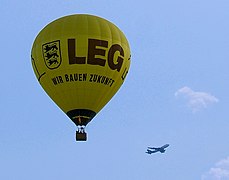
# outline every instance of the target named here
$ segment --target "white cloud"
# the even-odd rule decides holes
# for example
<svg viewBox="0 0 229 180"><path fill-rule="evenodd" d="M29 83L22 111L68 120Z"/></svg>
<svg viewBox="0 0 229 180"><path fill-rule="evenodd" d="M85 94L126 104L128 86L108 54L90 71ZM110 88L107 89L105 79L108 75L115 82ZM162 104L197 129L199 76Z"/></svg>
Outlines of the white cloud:
<svg viewBox="0 0 229 180"><path fill-rule="evenodd" d="M186 86L184 87L179 89L175 92L175 96L178 97L184 97L188 102L188 106L193 110L191 111L196 112L203 108L207 108L207 106L211 104L216 103L219 101L216 97L208 93L204 92L199 92L195 91L190 88Z"/></svg>
<svg viewBox="0 0 229 180"><path fill-rule="evenodd" d="M224 159L223 159L216 163L214 167L210 168L210 170L202 175L201 180L229 180L229 157L228 157Z"/></svg>

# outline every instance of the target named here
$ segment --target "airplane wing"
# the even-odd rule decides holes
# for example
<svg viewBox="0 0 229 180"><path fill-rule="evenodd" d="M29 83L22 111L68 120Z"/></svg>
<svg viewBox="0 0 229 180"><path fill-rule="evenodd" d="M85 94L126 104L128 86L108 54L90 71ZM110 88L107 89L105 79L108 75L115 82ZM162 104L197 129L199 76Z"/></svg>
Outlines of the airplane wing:
<svg viewBox="0 0 229 180"><path fill-rule="evenodd" d="M155 150L159 148L152 147L148 147L148 149L152 149Z"/></svg>
<svg viewBox="0 0 229 180"><path fill-rule="evenodd" d="M163 149L168 147L169 145L170 144L166 144L164 145L160 148L164 148Z"/></svg>
<svg viewBox="0 0 229 180"><path fill-rule="evenodd" d="M153 151L152 151L148 149L147 148L147 152L145 153L150 154L154 153L159 152L155 150Z"/></svg>

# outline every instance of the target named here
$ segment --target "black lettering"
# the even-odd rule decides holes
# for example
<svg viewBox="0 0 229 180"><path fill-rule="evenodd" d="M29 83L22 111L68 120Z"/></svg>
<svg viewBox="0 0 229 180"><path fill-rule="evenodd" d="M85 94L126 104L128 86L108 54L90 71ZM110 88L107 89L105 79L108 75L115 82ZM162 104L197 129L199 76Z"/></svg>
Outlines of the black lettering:
<svg viewBox="0 0 229 180"><path fill-rule="evenodd" d="M123 81L125 79L128 73L128 71L126 67L121 77Z"/></svg>
<svg viewBox="0 0 229 180"><path fill-rule="evenodd" d="M62 77L60 76L58 76L57 79L58 83L63 83Z"/></svg>
<svg viewBox="0 0 229 180"><path fill-rule="evenodd" d="M107 84L108 86L112 81L112 79L110 77Z"/></svg>
<svg viewBox="0 0 229 180"><path fill-rule="evenodd" d="M114 81L113 79L110 85L110 87L113 85Z"/></svg>
<svg viewBox="0 0 229 180"><path fill-rule="evenodd" d="M55 86L56 85L64 82L63 81L63 80L61 76L57 76L53 78L52 79L52 80Z"/></svg>
<svg viewBox="0 0 229 180"><path fill-rule="evenodd" d="M82 81L82 74L80 74L78 75L79 79L78 77L79 81Z"/></svg>
<svg viewBox="0 0 229 180"><path fill-rule="evenodd" d="M98 47L100 47L107 48L108 46L108 41L93 39L88 39L88 58L87 63L92 65L96 65L105 66L106 60L99 57L95 57L99 55L100 56L105 56L106 52L106 50L101 48Z"/></svg>
<svg viewBox="0 0 229 180"><path fill-rule="evenodd" d="M94 74L93 78L93 82L96 82L97 78L98 75Z"/></svg>
<svg viewBox="0 0 229 180"><path fill-rule="evenodd" d="M109 79L110 78L106 77L104 84L107 85L109 81Z"/></svg>
<svg viewBox="0 0 229 180"><path fill-rule="evenodd" d="M71 73L69 77L70 77L70 82L73 81L74 81L73 75Z"/></svg>
<svg viewBox="0 0 229 180"><path fill-rule="evenodd" d="M67 83L69 80L69 78L67 74L65 74L65 79Z"/></svg>
<svg viewBox="0 0 229 180"><path fill-rule="evenodd" d="M89 82L92 82L93 76L93 74L90 74L90 78Z"/></svg>
<svg viewBox="0 0 229 180"><path fill-rule="evenodd" d="M118 44L114 44L114 46L113 44L109 50L108 55L108 63L109 67L113 70L117 70L119 72L122 66L124 58L124 52L123 48L119 45ZM114 56L117 51L120 53L120 57L119 55L117 59L116 61L117 61L116 65L114 61Z"/></svg>
<svg viewBox="0 0 229 180"><path fill-rule="evenodd" d="M52 80L54 84L54 85L58 85L57 84L56 78L52 78Z"/></svg>
<svg viewBox="0 0 229 180"><path fill-rule="evenodd" d="M66 82L81 81L86 81L87 79L87 73L82 74L78 74L76 73L74 74L68 74L70 75L66 74L65 75L65 80Z"/></svg>
<svg viewBox="0 0 229 180"><path fill-rule="evenodd" d="M108 51L108 54L107 51L108 45L108 41L96 39L88 39L88 47L87 58L86 56L82 57L78 57L77 55L76 39L68 39L68 52L69 64L89 64L94 65L105 66L107 60L109 66L111 70L117 70L118 72L121 70L124 59L124 51L122 47L118 44L113 44ZM107 59L105 59L106 54L108 55ZM80 78L82 77L77 77Z"/></svg>
<svg viewBox="0 0 229 180"><path fill-rule="evenodd" d="M83 74L83 81L86 81L87 77L87 74L85 74L87 73Z"/></svg>
<svg viewBox="0 0 229 180"><path fill-rule="evenodd" d="M98 74L97 83L100 83L101 77L103 76L99 75Z"/></svg>
<svg viewBox="0 0 229 180"><path fill-rule="evenodd" d="M86 62L86 57L76 57L76 48L75 39L68 39L68 52L69 64L85 64Z"/></svg>
<svg viewBox="0 0 229 180"><path fill-rule="evenodd" d="M74 74L74 81L77 81L78 79L78 74Z"/></svg>
<svg viewBox="0 0 229 180"><path fill-rule="evenodd" d="M103 76L101 82L102 83L104 83L105 79L105 76Z"/></svg>

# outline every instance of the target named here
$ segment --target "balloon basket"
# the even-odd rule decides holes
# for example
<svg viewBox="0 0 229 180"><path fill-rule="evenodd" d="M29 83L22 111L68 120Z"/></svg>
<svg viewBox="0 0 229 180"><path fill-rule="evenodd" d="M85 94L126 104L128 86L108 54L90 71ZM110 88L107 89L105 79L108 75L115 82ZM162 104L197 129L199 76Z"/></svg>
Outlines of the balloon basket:
<svg viewBox="0 0 229 180"><path fill-rule="evenodd" d="M87 141L87 133L85 132L76 131L76 141Z"/></svg>

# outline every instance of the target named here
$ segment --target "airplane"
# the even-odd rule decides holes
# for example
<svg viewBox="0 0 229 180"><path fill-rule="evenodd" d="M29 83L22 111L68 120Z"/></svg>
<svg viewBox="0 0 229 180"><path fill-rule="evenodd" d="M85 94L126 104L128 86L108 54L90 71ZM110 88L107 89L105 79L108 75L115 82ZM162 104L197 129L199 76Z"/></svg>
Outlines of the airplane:
<svg viewBox="0 0 229 180"><path fill-rule="evenodd" d="M145 153L150 154L158 152L164 153L166 151L165 148L166 148L170 145L168 144L166 144L162 146L157 148L153 147L148 147L147 152Z"/></svg>

